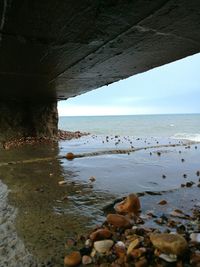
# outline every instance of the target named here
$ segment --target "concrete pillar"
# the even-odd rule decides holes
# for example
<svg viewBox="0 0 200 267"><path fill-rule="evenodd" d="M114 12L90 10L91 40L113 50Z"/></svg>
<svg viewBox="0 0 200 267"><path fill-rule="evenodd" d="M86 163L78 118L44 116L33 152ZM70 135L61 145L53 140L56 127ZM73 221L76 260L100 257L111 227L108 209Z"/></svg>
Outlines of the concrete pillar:
<svg viewBox="0 0 200 267"><path fill-rule="evenodd" d="M57 133L58 116L57 107L57 102L52 102L44 101L38 102L28 101L22 100L24 101L0 101L0 143L6 141L12 140L17 138L26 137L43 137L52 138L56 137Z"/></svg>

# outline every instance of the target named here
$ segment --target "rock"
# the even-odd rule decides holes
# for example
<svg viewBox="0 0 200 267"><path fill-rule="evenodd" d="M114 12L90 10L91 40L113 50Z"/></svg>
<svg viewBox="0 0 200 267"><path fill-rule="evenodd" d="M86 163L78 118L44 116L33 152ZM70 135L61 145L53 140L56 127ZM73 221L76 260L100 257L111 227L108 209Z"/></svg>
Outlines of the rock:
<svg viewBox="0 0 200 267"><path fill-rule="evenodd" d="M200 233L192 233L191 235L190 233L190 238L192 242L200 243Z"/></svg>
<svg viewBox="0 0 200 267"><path fill-rule="evenodd" d="M192 267L200 267L200 253L198 252L194 253L193 253L190 258L190 263Z"/></svg>
<svg viewBox="0 0 200 267"><path fill-rule="evenodd" d="M167 201L166 200L162 200L157 204L162 205L166 205L167 203Z"/></svg>
<svg viewBox="0 0 200 267"><path fill-rule="evenodd" d="M154 246L154 247L158 248L161 252L168 254L171 254L180 255L185 251L187 247L187 243L185 239L180 235L178 234L173 234L164 233L160 234L152 234L150 235L150 239Z"/></svg>
<svg viewBox="0 0 200 267"><path fill-rule="evenodd" d="M73 153L70 152L66 154L66 158L69 160L73 160L75 156Z"/></svg>
<svg viewBox="0 0 200 267"><path fill-rule="evenodd" d="M141 248L133 249L131 253L129 254L135 259L141 257L146 251L147 250L143 247Z"/></svg>
<svg viewBox="0 0 200 267"><path fill-rule="evenodd" d="M89 255L93 258L94 258L96 254L96 251L93 247L91 254Z"/></svg>
<svg viewBox="0 0 200 267"><path fill-rule="evenodd" d="M103 254L109 252L109 251L113 245L115 243L111 240L100 240L102 241L98 241L94 242L94 246L95 250L101 254Z"/></svg>
<svg viewBox="0 0 200 267"><path fill-rule="evenodd" d="M72 252L67 256L65 256L64 260L64 264L67 266L71 267L76 266L80 264L82 259L81 256L80 252L78 251L74 251Z"/></svg>
<svg viewBox="0 0 200 267"><path fill-rule="evenodd" d="M85 242L85 246L87 247L91 247L92 245L92 241L89 239L88 238Z"/></svg>
<svg viewBox="0 0 200 267"><path fill-rule="evenodd" d="M92 258L90 256L84 255L82 258L82 263L83 265L87 265L92 263Z"/></svg>
<svg viewBox="0 0 200 267"><path fill-rule="evenodd" d="M139 261L135 262L134 266L137 267L148 267L149 266L148 262L146 258L141 258Z"/></svg>
<svg viewBox="0 0 200 267"><path fill-rule="evenodd" d="M58 183L59 185L63 185L67 183L67 181L66 181L62 180L64 181L59 181Z"/></svg>
<svg viewBox="0 0 200 267"><path fill-rule="evenodd" d="M127 252L127 255L130 255L133 249L134 249L139 245L140 241L138 238L134 240L129 244Z"/></svg>
<svg viewBox="0 0 200 267"><path fill-rule="evenodd" d="M177 260L177 256L172 254L169 255L162 253L159 255L159 259L160 258L168 262L176 262Z"/></svg>
<svg viewBox="0 0 200 267"><path fill-rule="evenodd" d="M170 211L170 216L175 217L181 218L184 219L188 219L189 217L189 216L185 214L180 210L177 209L175 210L171 212Z"/></svg>
<svg viewBox="0 0 200 267"><path fill-rule="evenodd" d="M67 238L65 245L66 248L68 248L76 245L77 243L75 239L71 238Z"/></svg>
<svg viewBox="0 0 200 267"><path fill-rule="evenodd" d="M130 220L124 216L123 215L113 214L108 214L107 217L107 222L115 227L123 228L127 228L131 226Z"/></svg>
<svg viewBox="0 0 200 267"><path fill-rule="evenodd" d="M126 253L126 249L125 245L122 241L118 241L115 245L114 250L115 248L115 252L119 259L120 258L125 258Z"/></svg>
<svg viewBox="0 0 200 267"><path fill-rule="evenodd" d="M112 233L107 229L99 229L94 232L90 234L90 238L93 242L94 241L105 239L106 239L110 238L112 235Z"/></svg>
<svg viewBox="0 0 200 267"><path fill-rule="evenodd" d="M93 182L97 179L93 176L92 176L88 179L92 182Z"/></svg>
<svg viewBox="0 0 200 267"><path fill-rule="evenodd" d="M137 215L138 214L141 207L139 198L133 193L129 195L128 196L125 200L121 202L116 204L114 208L115 208L115 210L119 213L133 213Z"/></svg>

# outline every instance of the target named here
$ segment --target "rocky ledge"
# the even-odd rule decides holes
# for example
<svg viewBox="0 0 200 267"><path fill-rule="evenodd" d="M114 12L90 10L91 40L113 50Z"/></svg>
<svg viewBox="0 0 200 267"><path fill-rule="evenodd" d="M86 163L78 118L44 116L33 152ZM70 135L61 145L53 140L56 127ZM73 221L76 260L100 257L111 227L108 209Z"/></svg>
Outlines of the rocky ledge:
<svg viewBox="0 0 200 267"><path fill-rule="evenodd" d="M73 132L71 131L58 130L57 137L53 138L43 137L31 137L31 136L13 139L9 141L3 142L2 143L2 148L8 150L12 148L16 148L25 145L35 145L43 143L46 144L54 143L62 140L66 140L77 139L83 136L89 135L89 133L82 132L78 131Z"/></svg>

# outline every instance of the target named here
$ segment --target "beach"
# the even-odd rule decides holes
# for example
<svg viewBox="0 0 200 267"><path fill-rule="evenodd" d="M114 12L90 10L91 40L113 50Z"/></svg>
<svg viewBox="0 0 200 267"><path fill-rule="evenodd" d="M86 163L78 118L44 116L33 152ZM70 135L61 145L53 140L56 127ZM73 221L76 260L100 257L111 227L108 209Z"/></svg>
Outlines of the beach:
<svg viewBox="0 0 200 267"><path fill-rule="evenodd" d="M4 229L10 222L9 216L5 216L5 209L13 210L11 231L5 234L9 237L14 236L18 240L11 250L10 238L2 239L2 246L7 247L6 258L1 252L0 257L3 266L20 266L22 260L24 260L23 266L63 266L63 259L72 249L80 249L80 245L70 248L66 244L70 238L80 240L82 236L87 236L97 225L102 226L108 213L113 212L114 203L119 202L131 193L138 194L141 204L141 218L144 222L145 227L153 227L163 230L169 229L176 231L176 225L170 229L165 223L160 224L152 217L147 216L150 211L159 219L162 214L169 218L171 213L178 209L191 216L194 208L199 209L200 198L199 189L199 170L200 146L198 142L184 139L176 139L169 137L143 137L127 135L104 135L92 134L67 141L62 140L57 144L28 145L9 150L0 150L1 162L1 178L2 185L1 198L4 194L4 204L0 210L2 219L4 217ZM83 155L72 160L66 160L65 155L70 152L76 155ZM166 205L158 205L161 200L166 200ZM24 258L20 256L20 261L17 256L25 254L30 256ZM199 223L192 229L198 231Z"/></svg>

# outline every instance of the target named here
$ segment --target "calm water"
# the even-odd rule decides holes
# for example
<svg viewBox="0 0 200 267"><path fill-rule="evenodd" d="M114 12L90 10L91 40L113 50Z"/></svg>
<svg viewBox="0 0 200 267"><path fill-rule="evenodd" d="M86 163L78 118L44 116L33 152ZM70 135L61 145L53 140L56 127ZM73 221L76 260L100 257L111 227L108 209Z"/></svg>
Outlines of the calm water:
<svg viewBox="0 0 200 267"><path fill-rule="evenodd" d="M59 122L59 128L65 130L69 130L74 131L78 130L93 133L91 134L108 135L120 135L125 136L127 135L137 137L168 137L181 138L189 139L195 141L200 141L200 114L186 114L181 115L149 115L111 116L71 117L60 117Z"/></svg>
<svg viewBox="0 0 200 267"><path fill-rule="evenodd" d="M115 200L133 192L156 191L167 191L163 196L146 196L141 199L143 212L149 209L158 209L157 202L164 198L170 203L178 208L184 205L189 209L192 202L187 200L195 197L196 202L200 200L199 188L183 189L181 184L191 180L197 184L199 178L195 172L200 169L199 161L200 155L200 144L193 145L188 149L183 146L149 148L148 146L171 144L180 144L178 138L186 138L198 141L200 134L200 115L158 115L154 116L125 116L91 117L61 117L59 123L59 128L67 130L77 130L89 132L93 134L76 140L62 141L53 145L28 146L6 151L0 149L0 267L20 267L63 266L63 259L65 252L65 243L67 238L86 233L97 224L105 220L104 207ZM64 155L69 152L78 153L115 149L128 149L132 146L148 148L133 153L125 154L106 155L78 158L71 161L64 159L58 159L58 155ZM89 177L96 176L95 182L91 183ZM61 187L58 182L63 180L67 182ZM169 210L161 212L170 212L172 208L169 204ZM4 164L13 161L17 164ZM161 178L164 173L167 179ZM183 178L183 174L187 174L187 178ZM161 156L157 155L160 150Z"/></svg>

